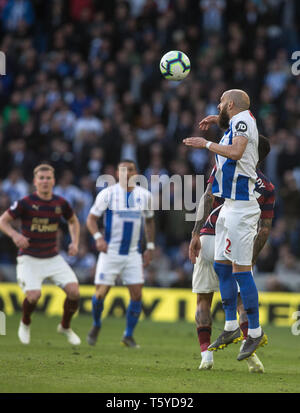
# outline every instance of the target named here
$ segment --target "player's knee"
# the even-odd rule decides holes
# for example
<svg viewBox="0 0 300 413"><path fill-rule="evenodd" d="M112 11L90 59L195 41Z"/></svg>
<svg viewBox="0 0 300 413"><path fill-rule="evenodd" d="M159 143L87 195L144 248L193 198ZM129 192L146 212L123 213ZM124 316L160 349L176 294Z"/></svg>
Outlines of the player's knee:
<svg viewBox="0 0 300 413"><path fill-rule="evenodd" d="M142 285L129 285L128 287L130 295L131 300L134 301L141 301L142 299Z"/></svg>
<svg viewBox="0 0 300 413"><path fill-rule="evenodd" d="M211 298L212 300L211 293L207 294L208 293L198 293L197 296L197 305L204 306L210 306Z"/></svg>
<svg viewBox="0 0 300 413"><path fill-rule="evenodd" d="M142 293L141 292L139 293L134 294L134 296L132 298L133 301L141 301L142 297Z"/></svg>
<svg viewBox="0 0 300 413"><path fill-rule="evenodd" d="M205 293L201 294L197 294L197 309L201 312L210 312L211 307L212 295L211 293Z"/></svg>
<svg viewBox="0 0 300 413"><path fill-rule="evenodd" d="M131 292L130 297L131 295L131 300L134 301L141 301L142 299L142 292L140 291L133 291L135 292Z"/></svg>
<svg viewBox="0 0 300 413"><path fill-rule="evenodd" d="M70 284L65 287L65 291L67 295L68 298L73 301L79 300L80 296L78 284L73 283L75 284Z"/></svg>
<svg viewBox="0 0 300 413"><path fill-rule="evenodd" d="M96 285L96 288L95 295L98 300L104 300L110 288L109 286L100 285Z"/></svg>
<svg viewBox="0 0 300 413"><path fill-rule="evenodd" d="M30 291L28 292L27 292L26 296L28 301L32 304L36 304L41 296L41 292L39 291Z"/></svg>

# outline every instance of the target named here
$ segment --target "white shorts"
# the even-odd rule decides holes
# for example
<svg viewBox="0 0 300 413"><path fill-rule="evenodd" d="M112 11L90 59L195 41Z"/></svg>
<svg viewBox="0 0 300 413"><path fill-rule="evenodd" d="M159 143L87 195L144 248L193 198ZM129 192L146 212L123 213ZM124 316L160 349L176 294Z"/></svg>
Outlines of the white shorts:
<svg viewBox="0 0 300 413"><path fill-rule="evenodd" d="M193 276L192 283L192 291L195 293L206 293L215 292L219 290L219 282L217 274L216 274L213 266L214 262L215 236L211 235L201 235L200 239L201 245L201 249L198 257L194 266Z"/></svg>
<svg viewBox="0 0 300 413"><path fill-rule="evenodd" d="M120 275L124 284L128 285L137 284L144 284L143 264L142 259L142 255L137 252L131 253L127 255L122 255L111 253L107 253L101 252L99 255L96 268L95 281L95 285L115 285L115 282L118 275Z"/></svg>
<svg viewBox="0 0 300 413"><path fill-rule="evenodd" d="M250 201L235 201L230 199L226 199L220 212L216 225L215 254L215 260L229 260L239 265L252 265L253 247L255 237L257 233L257 226L261 212L258 202L256 200Z"/></svg>
<svg viewBox="0 0 300 413"><path fill-rule="evenodd" d="M32 290L41 290L41 287L44 280L48 279L58 286L64 288L69 283L78 283L77 277L71 268L63 258L59 255L48 258L38 258L27 255L22 255L17 258L17 265L16 269L17 275L17 281L24 292Z"/></svg>

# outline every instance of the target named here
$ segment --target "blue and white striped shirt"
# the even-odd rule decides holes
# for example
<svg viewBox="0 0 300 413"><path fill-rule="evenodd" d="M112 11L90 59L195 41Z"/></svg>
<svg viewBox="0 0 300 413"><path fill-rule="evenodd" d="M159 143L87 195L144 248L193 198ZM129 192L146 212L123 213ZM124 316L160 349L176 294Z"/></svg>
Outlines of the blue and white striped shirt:
<svg viewBox="0 0 300 413"><path fill-rule="evenodd" d="M119 183L103 189L98 195L89 213L99 217L104 214L105 239L108 244L108 253L116 253L122 255L126 255L136 251L141 252L141 243L143 232L144 218L150 218L155 215L151 209L152 200L150 192L142 187L136 186L131 192L127 192Z"/></svg>
<svg viewBox="0 0 300 413"><path fill-rule="evenodd" d="M219 145L231 145L234 137L239 136L243 136L249 140L241 160L233 160L216 154L216 163L217 169L212 187L212 191L215 196L237 200L255 200L254 192L257 175L256 168L258 161L258 132L255 119L248 109L239 113L231 118L229 129L224 134Z"/></svg>

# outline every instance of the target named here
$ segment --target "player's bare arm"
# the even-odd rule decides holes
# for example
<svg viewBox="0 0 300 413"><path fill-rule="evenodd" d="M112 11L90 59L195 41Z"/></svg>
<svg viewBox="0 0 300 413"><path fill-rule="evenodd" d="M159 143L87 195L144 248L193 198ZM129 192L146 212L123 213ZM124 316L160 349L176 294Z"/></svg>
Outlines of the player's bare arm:
<svg viewBox="0 0 300 413"><path fill-rule="evenodd" d="M264 219L260 220L259 229L259 230L254 242L253 253L253 259L252 261L254 265L260 252L263 248L270 234L272 226L272 220L271 218L269 219Z"/></svg>
<svg viewBox="0 0 300 413"><path fill-rule="evenodd" d="M98 221L99 217L90 213L87 218L86 224L89 231L93 237L94 237L97 251L102 252L107 252L108 245L107 244L100 231L99 232Z"/></svg>
<svg viewBox="0 0 300 413"><path fill-rule="evenodd" d="M152 218L146 218L145 221L145 233L147 245L146 243L146 249L143 255L143 266L145 267L149 265L153 258L154 247L155 233L155 226L154 217L150 217Z"/></svg>
<svg viewBox="0 0 300 413"><path fill-rule="evenodd" d="M30 247L29 246L29 238L26 237L14 229L11 224L14 219L10 216L10 214L6 211L1 215L0 220L0 230L12 239L12 240L17 247L22 249Z"/></svg>
<svg viewBox="0 0 300 413"><path fill-rule="evenodd" d="M218 115L210 115L206 117L201 121L199 123L199 129L202 130L208 130L210 126L212 126L214 124L218 124Z"/></svg>
<svg viewBox="0 0 300 413"><path fill-rule="evenodd" d="M231 145L221 145L207 140L201 137L192 137L184 139L183 143L188 146L199 149L208 149L212 152L224 157L234 160L240 160L242 157L246 148L248 141L243 135L234 137Z"/></svg>
<svg viewBox="0 0 300 413"><path fill-rule="evenodd" d="M78 219L76 215L74 213L71 218L68 221L68 225L69 231L71 238L71 243L70 243L68 248L68 252L70 256L73 256L77 255L78 251L79 240L80 232L80 224Z"/></svg>
<svg viewBox="0 0 300 413"><path fill-rule="evenodd" d="M190 242L189 249L189 257L192 263L195 264L201 248L200 237L200 232L208 216L211 211L214 200L214 196L212 193L212 185L210 182L207 186L205 193L201 197L197 211L197 215L196 220L192 234L192 238Z"/></svg>

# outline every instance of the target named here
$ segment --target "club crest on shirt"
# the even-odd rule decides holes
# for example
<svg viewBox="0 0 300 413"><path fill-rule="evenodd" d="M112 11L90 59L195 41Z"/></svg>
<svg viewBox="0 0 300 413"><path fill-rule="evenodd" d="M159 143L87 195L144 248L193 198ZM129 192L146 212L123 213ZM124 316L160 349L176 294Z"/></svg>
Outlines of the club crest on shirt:
<svg viewBox="0 0 300 413"><path fill-rule="evenodd" d="M61 207L57 206L55 208L55 214L61 214L62 212L62 211Z"/></svg>

